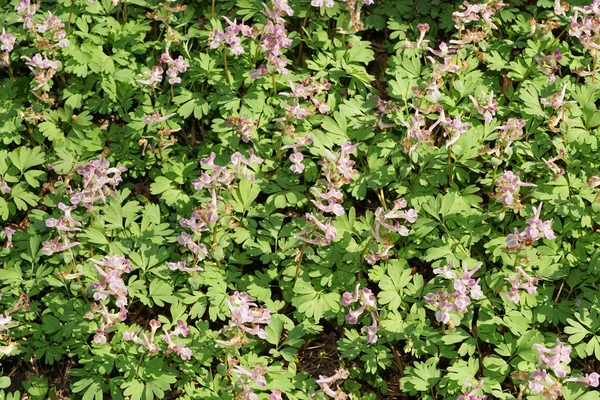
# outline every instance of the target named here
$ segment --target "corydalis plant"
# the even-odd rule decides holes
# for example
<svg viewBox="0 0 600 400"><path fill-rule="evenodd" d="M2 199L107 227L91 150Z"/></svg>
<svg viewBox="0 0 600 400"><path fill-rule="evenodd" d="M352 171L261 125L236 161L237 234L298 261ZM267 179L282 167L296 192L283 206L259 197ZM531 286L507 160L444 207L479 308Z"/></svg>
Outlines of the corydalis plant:
<svg viewBox="0 0 600 400"><path fill-rule="evenodd" d="M246 293L237 291L226 301L231 313L230 325L222 330L230 336L228 341L217 340L216 343L225 346L237 346L249 343L249 339L245 336L248 334L259 337L261 339L267 339L267 333L260 325L268 325L270 321L271 315L269 310L259 306L254 302L252 297Z"/></svg>
<svg viewBox="0 0 600 400"><path fill-rule="evenodd" d="M360 307L355 310L349 309L348 313L345 318L349 324L357 324L359 318L364 311L369 311L371 316L371 324L362 328L367 334L367 343L372 344L376 343L378 338L377 334L378 322L375 312L377 308L376 298L370 289L366 288L360 289L360 284L357 284L353 295L349 292L343 293L341 304L347 307L357 302L360 302Z"/></svg>
<svg viewBox="0 0 600 400"><path fill-rule="evenodd" d="M540 203L538 207L533 207L534 217L527 220L528 226L520 233L516 227L513 234L509 234L506 239L506 245L509 251L515 251L525 246L529 246L536 241L543 238L551 240L556 238L555 234L551 227L553 219L545 221L540 220L541 215L542 203Z"/></svg>
<svg viewBox="0 0 600 400"><path fill-rule="evenodd" d="M463 271L460 276L452 271L452 262L443 268L437 268L433 270L434 274L439 275L452 282L452 290L446 291L439 290L435 293L430 293L425 296L425 300L427 304L436 308L435 317L437 321L446 324L451 323L451 314L458 315L460 320L464 314L468 312L468 307L471 302L471 299L476 300L484 296L479 283L481 278L476 280L472 276L481 268L482 262L474 268L469 271L466 261L463 261Z"/></svg>

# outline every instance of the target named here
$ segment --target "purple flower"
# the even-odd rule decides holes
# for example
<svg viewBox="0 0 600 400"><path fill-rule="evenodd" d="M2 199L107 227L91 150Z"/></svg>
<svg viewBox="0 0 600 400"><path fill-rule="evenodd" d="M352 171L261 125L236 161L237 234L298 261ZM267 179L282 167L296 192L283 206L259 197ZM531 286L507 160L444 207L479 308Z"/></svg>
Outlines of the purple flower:
<svg viewBox="0 0 600 400"><path fill-rule="evenodd" d="M540 99L540 103L543 105L549 105L555 110L557 110L563 106L568 103L573 103L573 101L568 102L564 102L566 92L567 84L565 84L560 92L552 94L550 97Z"/></svg>
<svg viewBox="0 0 600 400"><path fill-rule="evenodd" d="M297 239L307 243L328 246L337 236L337 231L331 223L331 217L324 223L320 221L311 213L306 213L305 218L307 226L302 230L293 236ZM317 231L314 238L305 237L310 227L316 227L320 231ZM310 232L314 232L313 228Z"/></svg>
<svg viewBox="0 0 600 400"><path fill-rule="evenodd" d="M8 52L8 53L12 52L14 45L16 42L16 36L12 34L7 34L4 27L2 29L2 33L0 36L0 50L3 50Z"/></svg>
<svg viewBox="0 0 600 400"><path fill-rule="evenodd" d="M3 230L3 234L4 234L7 240L6 244L6 248L9 248L13 246L13 236L16 231L16 230L8 226L6 226Z"/></svg>
<svg viewBox="0 0 600 400"><path fill-rule="evenodd" d="M519 172L515 174L511 171L504 171L500 179L496 181L497 188L495 197L499 198L503 205L508 206L512 206L516 199L517 206L520 204L517 193L519 187L536 187L536 185L520 181Z"/></svg>
<svg viewBox="0 0 600 400"><path fill-rule="evenodd" d="M374 313L372 312L371 311L372 325L363 327L363 329L367 334L367 343L371 344L375 344L377 342L378 338L377 334L378 324Z"/></svg>
<svg viewBox="0 0 600 400"><path fill-rule="evenodd" d="M258 307L256 303L253 302L253 298L246 293L236 291L226 302L231 312L230 328L236 327L240 329L242 333L248 333L257 336L262 339L267 339L267 332L259 325L268 325L270 322L270 311L262 307ZM226 345L235 343L219 341L216 343Z"/></svg>
<svg viewBox="0 0 600 400"><path fill-rule="evenodd" d="M239 366L234 366L233 370L238 376L242 375L246 376L255 382L257 386L262 387L266 386L267 384L264 374L267 372L267 367L262 365L257 365L251 370L249 370Z"/></svg>
<svg viewBox="0 0 600 400"><path fill-rule="evenodd" d="M78 245L80 242L70 242L68 238L65 238L65 241L63 243L59 243L59 236L50 241L46 241L42 243L42 250L43 254L49 256L57 252L62 252L73 247Z"/></svg>
<svg viewBox="0 0 600 400"><path fill-rule="evenodd" d="M567 376L566 366L571 362L570 354L571 352L571 346L564 346L559 339L556 339L556 346L551 349L539 344L533 344L538 353L538 367L542 367L546 366L552 369L556 376L560 378Z"/></svg>
<svg viewBox="0 0 600 400"><path fill-rule="evenodd" d="M142 84L148 86L152 86L154 89L158 83L162 82L163 78L162 73L163 75L163 68L159 66L153 66L151 70L146 71L147 79L143 80L138 80L138 82Z"/></svg>
<svg viewBox="0 0 600 400"><path fill-rule="evenodd" d="M402 236L408 236L410 232L406 226L401 224L399 220L404 219L406 222L413 223L417 220L418 215L415 209L410 209L405 211L401 211L408 206L407 205L406 199L400 198L395 201L393 209L386 213L382 207L377 208L375 212L375 237L380 244L388 241L381 237L381 227L383 227L390 231L395 232Z"/></svg>
<svg viewBox="0 0 600 400"><path fill-rule="evenodd" d="M181 82L181 79L178 75L187 71L187 69L189 66L185 61L181 55L177 59L173 59L169 54L169 49L167 48L164 53L160 56L159 62L165 64L169 67L166 72L166 75L170 78L168 82L172 85Z"/></svg>
<svg viewBox="0 0 600 400"><path fill-rule="evenodd" d="M573 378L565 379L564 382L577 382L586 384L588 386L594 387L598 387L600 384L600 376L598 373L594 372L593 373L587 374L583 377L577 378Z"/></svg>
<svg viewBox="0 0 600 400"><path fill-rule="evenodd" d="M527 243L527 246L541 238L551 240L556 238L551 226L553 220L542 221L540 218L541 213L542 203L540 202L539 207L533 207L534 214L533 218L528 219L528 225L523 232L519 232L516 228L513 234L509 234L506 239L507 248L512 250L522 247L523 243Z"/></svg>
<svg viewBox="0 0 600 400"><path fill-rule="evenodd" d="M463 391L462 395L458 396L457 400L483 400L488 399L486 395L477 396L476 392L481 389L483 383L482 379L471 391L467 392L467 390ZM471 386L470 382L467 386Z"/></svg>
<svg viewBox="0 0 600 400"><path fill-rule="evenodd" d="M314 7L321 7L325 6L327 8L332 8L334 5L334 1L332 0L312 0L310 4Z"/></svg>

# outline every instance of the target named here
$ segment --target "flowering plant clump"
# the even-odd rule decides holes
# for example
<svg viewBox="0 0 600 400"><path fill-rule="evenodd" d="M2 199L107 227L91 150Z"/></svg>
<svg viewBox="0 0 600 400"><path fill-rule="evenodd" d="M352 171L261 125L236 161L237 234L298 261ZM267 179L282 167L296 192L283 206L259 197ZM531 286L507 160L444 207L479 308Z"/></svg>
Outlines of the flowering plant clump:
<svg viewBox="0 0 600 400"><path fill-rule="evenodd" d="M138 0L13 0L0 3L0 332L0 399L243 399L262 400L387 399L510 400L533 399L600 400L600 157L600 0L467 0L439 1L387 0L142 1Z"/></svg>

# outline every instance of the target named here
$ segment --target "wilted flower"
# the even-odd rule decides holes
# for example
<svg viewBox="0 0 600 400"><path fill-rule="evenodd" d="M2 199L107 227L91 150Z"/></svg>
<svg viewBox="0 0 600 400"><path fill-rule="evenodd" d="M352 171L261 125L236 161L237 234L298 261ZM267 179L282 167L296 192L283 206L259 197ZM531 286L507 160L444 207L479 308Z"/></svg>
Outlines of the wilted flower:
<svg viewBox="0 0 600 400"><path fill-rule="evenodd" d="M318 384L325 394L337 400L344 400L348 399L348 395L342 391L341 387L338 386L337 390L333 390L330 386L339 380L346 380L349 376L349 371L345 369L341 369L336 371L336 372L333 376L327 377L320 375L318 380L315 382Z"/></svg>

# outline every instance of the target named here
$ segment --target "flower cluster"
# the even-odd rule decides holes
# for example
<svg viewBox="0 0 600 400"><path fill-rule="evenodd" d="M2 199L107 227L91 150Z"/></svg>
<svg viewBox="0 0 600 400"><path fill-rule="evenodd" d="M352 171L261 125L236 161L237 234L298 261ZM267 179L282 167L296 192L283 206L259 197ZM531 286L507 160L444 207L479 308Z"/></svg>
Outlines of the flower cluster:
<svg viewBox="0 0 600 400"><path fill-rule="evenodd" d="M488 396L484 395L479 396L475 393L480 390L482 386L484 381L482 380L478 382L478 383L472 390L468 391L467 390L463 391L463 394L458 396L457 400L486 400ZM469 387L471 386L471 382L467 381L465 386Z"/></svg>
<svg viewBox="0 0 600 400"><path fill-rule="evenodd" d="M321 222L316 216L311 213L306 213L305 216L306 225L304 229L294 234L295 238L303 242L311 244L327 246L337 237L337 231L331 222L331 218L328 218L326 222Z"/></svg>
<svg viewBox="0 0 600 400"><path fill-rule="evenodd" d="M257 400L260 398L254 392L252 388L249 384L253 382L259 387L265 387L267 383L265 376L267 371L267 367L263 365L256 365L251 371L238 365L236 365L231 370L232 374L238 379L238 382L241 386L243 391L239 398L253 400ZM273 394L271 394L270 399L273 398Z"/></svg>
<svg viewBox="0 0 600 400"><path fill-rule="evenodd" d="M427 50L434 55L442 59L444 62L439 62L431 56L427 56L433 65L434 69L432 76L433 80L430 84L433 91L429 93L437 102L441 95L436 85L433 87L436 81L441 80L442 75L447 72L452 73L457 73L461 67L454 62L452 54L456 53L456 49L449 46L444 42L439 43L438 50L427 47Z"/></svg>
<svg viewBox="0 0 600 400"><path fill-rule="evenodd" d="M419 30L420 34L419 38L418 38L417 42L411 42L406 39L404 45L400 48L404 49L409 48L414 48L419 49L425 46L429 43L429 40L424 40L427 31L428 32L430 28L429 24L424 23L416 25L418 30Z"/></svg>
<svg viewBox="0 0 600 400"><path fill-rule="evenodd" d="M99 200L106 202L106 196L114 196L114 191L119 183L122 182L121 173L126 172L127 168L122 166L118 167L110 167L109 161L105 159L91 160L85 167L77 169L77 173L83 177L83 189L70 192L70 200L73 205L82 205L88 209L93 208L93 203Z"/></svg>
<svg viewBox="0 0 600 400"><path fill-rule="evenodd" d="M238 35L240 34L246 37L253 37L253 28L245 24L243 20L239 25L236 20L232 21L226 17L223 17L228 25L224 32L215 28L209 36L209 47L216 50L224 41L234 55L239 55L244 53L244 49L241 45L241 39Z"/></svg>
<svg viewBox="0 0 600 400"><path fill-rule="evenodd" d="M115 297L117 306L122 310L128 305L127 292L127 288L122 278L122 274L131 272L132 266L131 261L122 256L107 256L105 260L88 259L92 262L98 274L99 280L91 283L90 285L94 291L93 297L97 301L101 301L105 300L111 295Z"/></svg>
<svg viewBox="0 0 600 400"><path fill-rule="evenodd" d="M234 293L226 302L231 312L231 318L229 326L226 330L230 330L238 328L235 336L228 341L217 340L216 343L227 346L232 346L247 342L245 338L246 333L257 336L262 339L267 339L267 333L260 325L269 325L271 316L269 310L259 306L253 300L251 296L244 292L235 291Z"/></svg>
<svg viewBox="0 0 600 400"><path fill-rule="evenodd" d="M352 145L350 142L345 142L341 147L337 156L326 150L326 156L322 159L321 164L323 171L323 175L328 182L331 182L338 187L344 184L350 183L352 176L359 172L353 168L356 162L350 159L350 155L354 155L359 144Z"/></svg>
<svg viewBox="0 0 600 400"><path fill-rule="evenodd" d="M273 66L278 73L284 75L289 72L286 67L288 59L283 56L283 50L292 46L292 40L287 37L286 30L282 22L274 24L273 21L269 20L264 28L265 32L261 37L261 47L270 65Z"/></svg>
<svg viewBox="0 0 600 400"><path fill-rule="evenodd" d="M560 92L554 93L550 97L546 98L541 98L540 101L541 105L550 106L555 110L557 110L563 107L568 103L574 103L573 101L565 102L564 100L566 92L567 84L565 84Z"/></svg>
<svg viewBox="0 0 600 400"><path fill-rule="evenodd" d="M47 84L48 84L55 74L60 65L60 61L53 61L49 60L47 56L42 57L38 52L31 58L22 55L21 59L25 59L29 68L34 74L34 79L37 83L37 86L33 88L33 91L38 91Z"/></svg>
<svg viewBox="0 0 600 400"><path fill-rule="evenodd" d="M245 158L241 153L237 152L232 154L229 166L220 166L214 163L216 155L213 151L208 158L202 158L199 163L208 170L201 173L199 178L193 181L193 185L196 190L207 189L215 189L221 187L229 187L234 180L238 177L246 178L254 182L254 176L248 171L247 167L252 163L261 164L265 161L254 154L253 150L248 150L249 157Z"/></svg>
<svg viewBox="0 0 600 400"><path fill-rule="evenodd" d="M404 198L399 198L394 202L394 206L391 211L386 212L383 207L378 207L375 212L375 237L378 243L383 243L390 244L388 237L382 237L381 229L382 227L388 230L388 231L397 233L402 236L408 236L410 231L407 227L400 222L400 219L413 224L417 219L418 215L415 209L404 210L408 204Z"/></svg>
<svg viewBox="0 0 600 400"><path fill-rule="evenodd" d="M542 72L549 77L549 82L554 82L556 79L556 73L560 70L560 66L559 62L561 61L563 57L559 49L556 49L551 55L543 57L537 58L538 64Z"/></svg>
<svg viewBox="0 0 600 400"><path fill-rule="evenodd" d="M507 278L504 279L512 285L507 295L507 299L515 303L518 303L520 299L519 289L525 289L529 294L533 294L537 293L537 284L541 278L540 274L534 278L529 275L519 266L517 266L517 274L513 279Z"/></svg>
<svg viewBox="0 0 600 400"><path fill-rule="evenodd" d="M316 186L311 189L317 199L311 201L319 210L325 213L332 213L338 216L343 215L343 208L340 204L343 200L343 193L338 189L343 185L349 183L353 176L357 172L353 167L356 161L350 160L350 155L354 154L359 144L353 145L349 142L345 142L341 147L337 156L326 150L326 155L321 162L325 184L327 187L326 191L322 191ZM337 232L331 223L331 217L325 223L310 212L305 215L307 225L304 229L294 235L298 239L307 243L322 245L329 245L337 236ZM316 232L316 237L311 239L307 233ZM323 204L325 200L328 204Z"/></svg>
<svg viewBox="0 0 600 400"><path fill-rule="evenodd" d="M324 79L320 82L312 76L309 76L302 82L295 85L290 81L291 93L285 92L279 94L289 97L298 99L301 98L305 100L310 99L319 112L319 113L324 114L328 112L329 108L324 99L318 100L329 91L331 84L327 79Z"/></svg>
<svg viewBox="0 0 600 400"><path fill-rule="evenodd" d="M495 29L499 29L493 22L491 18L499 9L507 5L496 0L490 0L486 3L480 4L469 4L466 0L461 7L465 10L461 12L455 12L452 14L452 18L455 22L455 28L461 30L463 29L465 24L483 19L490 28Z"/></svg>
<svg viewBox="0 0 600 400"><path fill-rule="evenodd" d="M483 91L482 96L481 105L475 97L471 95L469 97L473 103L476 109L480 114L484 116L485 122L491 122L493 118L498 110L498 102L494 99L494 95L493 90L488 96Z"/></svg>
<svg viewBox="0 0 600 400"><path fill-rule="evenodd" d="M526 124L525 120L521 119L511 118L504 124L495 128L495 130L501 131L493 138L498 140L500 144L495 151L497 157L500 157L501 147L503 147L505 152L509 150L513 142L514 142L522 137L524 133L523 130Z"/></svg>
<svg viewBox="0 0 600 400"><path fill-rule="evenodd" d="M305 156L299 150L299 148L312 144L312 136L309 134L307 134L303 136L297 136L295 144L281 146L281 150L285 150L290 148L294 150L288 159L292 162L292 166L290 168L293 173L299 174L303 172L305 168L303 161Z"/></svg>
<svg viewBox="0 0 600 400"><path fill-rule="evenodd" d="M226 122L227 126L234 127L236 128L236 132L240 135L244 143L248 143L252 138L252 131L254 127L258 125L259 119L247 119L241 116L232 116L227 118Z"/></svg>
<svg viewBox="0 0 600 400"><path fill-rule="evenodd" d="M173 59L169 54L168 47L160 57L159 62L168 66L166 74L169 78L169 83L172 85L179 83L181 83L181 79L178 75L186 72L189 66L181 55L177 59Z"/></svg>
<svg viewBox="0 0 600 400"><path fill-rule="evenodd" d="M40 3L32 4L30 0L20 0L19 5L14 8L20 15L18 21L24 21L23 28L28 29L32 29L34 26L33 21L33 17L38 9L40 8Z"/></svg>
<svg viewBox="0 0 600 400"><path fill-rule="evenodd" d="M52 39L56 44L48 47L53 47L57 46L63 48L67 47L70 43L66 36L67 36L67 32L63 29L65 25L60 18L49 11L47 17L43 20L41 24L36 25L37 32L41 34L48 33L52 33Z"/></svg>
<svg viewBox="0 0 600 400"><path fill-rule="evenodd" d="M0 66L4 67L8 67L10 63L9 58L10 53L13 49L16 42L16 36L9 33L7 34L4 27L2 29L2 33L0 36L0 48L3 52L0 55Z"/></svg>
<svg viewBox="0 0 600 400"><path fill-rule="evenodd" d="M594 0L591 5L583 7L573 7L574 15L572 16L569 35L578 38L581 44L593 54L595 54L600 47L600 1ZM581 20L579 20L580 13L582 16Z"/></svg>
<svg viewBox="0 0 600 400"><path fill-rule="evenodd" d="M379 117L377 125L383 129L392 127L396 125L395 123L385 122L383 120L384 117L393 113L400 110L400 107L392 102L392 101L380 99L378 96L372 96L377 100L377 104L375 110L375 115Z"/></svg>
<svg viewBox="0 0 600 400"><path fill-rule="evenodd" d="M428 127L425 126L425 118L419 115L419 110L417 109L414 115L409 122L403 121L407 129L407 136L402 142L404 151L409 152L413 151L420 145L425 143L430 145L434 145L433 133L436 127L440 126L444 128L443 136L448 138L445 145L447 149L459 140L460 136L469 128L469 123L463 123L460 116L453 118L446 117L444 109L441 105L437 105L435 108L439 113L437 120Z"/></svg>
<svg viewBox="0 0 600 400"><path fill-rule="evenodd" d="M80 231L82 225L80 221L78 221L72 217L71 212L77 208L77 206L68 206L61 202L58 202L58 208L65 213L57 219L53 218L48 218L45 222L47 227L55 228L62 232L67 232Z"/></svg>
<svg viewBox="0 0 600 400"><path fill-rule="evenodd" d="M500 199L501 203L506 207L518 209L522 208L519 197L517 193L519 187L536 187L536 185L530 183L522 182L519 177L520 173L518 171L516 174L511 171L504 171L501 177L496 182L497 189L496 190L495 197Z"/></svg>
<svg viewBox="0 0 600 400"><path fill-rule="evenodd" d="M146 79L140 79L136 81L146 86L150 86L155 89L158 83L162 82L163 78L163 74L164 70L161 66L153 66L151 69L146 71Z"/></svg>
<svg viewBox="0 0 600 400"><path fill-rule="evenodd" d="M100 324L93 339L96 344L102 345L107 343L107 330L112 327L117 325L121 321L125 321L127 317L127 311L123 306L118 313L111 313L103 303L92 303L90 312L86 313L85 317L93 321L96 313L100 313L101 320Z"/></svg>
<svg viewBox="0 0 600 400"><path fill-rule="evenodd" d="M168 264L168 268L173 271L177 271L177 270L185 272L203 271L203 268L199 267L187 267L186 264L185 260L182 260L178 262L169 262Z"/></svg>
<svg viewBox="0 0 600 400"><path fill-rule="evenodd" d="M338 386L337 390L333 390L331 386L337 381L347 379L350 375L348 370L344 369L339 369L333 376L327 377L320 375L318 380L316 382L323 391L327 395L337 400L345 400L349 398L347 394L342 391L341 387Z"/></svg>
<svg viewBox="0 0 600 400"><path fill-rule="evenodd" d="M540 203L539 207L533 207L534 217L527 220L528 225L523 232L519 232L516 228L513 234L507 235L506 242L507 248L510 250L516 250L524 246L530 245L537 240L543 238L551 240L556 237L551 227L553 219L545 221L540 220L542 204Z"/></svg>
<svg viewBox="0 0 600 400"><path fill-rule="evenodd" d="M360 284L357 284L353 295L349 292L343 293L341 304L344 306L349 307L352 303L360 302L360 307L355 310L349 309L348 313L345 317L349 324L353 325L358 323L358 319L365 310L369 310L372 320L372 324L368 326L363 327L363 329L367 334L367 343L372 344L376 343L378 338L377 334L378 322L375 313L377 306L375 297L371 290L367 288L360 290Z"/></svg>
<svg viewBox="0 0 600 400"><path fill-rule="evenodd" d="M425 300L428 305L438 308L435 315L437 321L445 324L450 322L451 318L451 313L458 314L464 314L468 312L468 307L471 302L471 299L476 300L482 297L483 293L479 284L480 278L476 280L472 276L482 267L481 263L469 271L466 261L463 261L463 273L459 277L456 273L452 271L452 263L444 267L434 269L433 272L437 275L441 275L445 278L451 280L453 284L453 292L444 292L440 290L435 293L430 293L425 296Z"/></svg>
<svg viewBox="0 0 600 400"><path fill-rule="evenodd" d="M141 329L139 329L135 332L125 331L123 335L123 340L128 341L132 341L136 344L143 346L147 349L148 354L153 354L158 352L162 349L154 343L157 330L162 327L163 334L162 339L167 345L166 354L176 353L185 361L190 360L193 353L193 351L182 343L176 344L173 339L179 336L186 337L190 334L190 329L183 321L179 320L177 322L177 326L170 332L158 321L153 319L149 321L150 329L150 337L144 332L140 333Z"/></svg>
<svg viewBox="0 0 600 400"><path fill-rule="evenodd" d="M65 238L61 244L60 237L56 237L49 241L44 241L42 244L42 251L44 255L50 256L55 253L62 252L71 248L78 245L80 243L76 241L72 241L68 238Z"/></svg>

